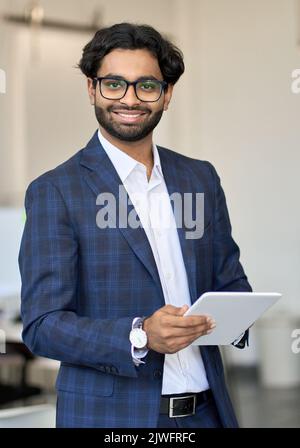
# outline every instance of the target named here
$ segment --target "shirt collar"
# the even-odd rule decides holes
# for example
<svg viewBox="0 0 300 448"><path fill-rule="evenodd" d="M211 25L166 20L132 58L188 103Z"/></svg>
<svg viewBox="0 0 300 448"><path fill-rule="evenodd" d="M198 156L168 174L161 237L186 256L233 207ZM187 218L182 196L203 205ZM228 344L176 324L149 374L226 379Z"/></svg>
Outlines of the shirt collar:
<svg viewBox="0 0 300 448"><path fill-rule="evenodd" d="M98 137L101 144L103 148L113 164L122 182L123 183L129 175L136 167L138 165L145 166L139 162L115 146L108 141L101 133L99 128L98 133ZM154 143L152 147L154 160L153 171L161 176L162 176L162 172L160 159L157 147Z"/></svg>

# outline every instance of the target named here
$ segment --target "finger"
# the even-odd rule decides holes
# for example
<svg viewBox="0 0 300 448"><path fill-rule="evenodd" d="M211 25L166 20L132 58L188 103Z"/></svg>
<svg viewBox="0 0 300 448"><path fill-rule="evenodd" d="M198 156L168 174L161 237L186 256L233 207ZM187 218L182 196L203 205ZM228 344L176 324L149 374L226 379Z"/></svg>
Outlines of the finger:
<svg viewBox="0 0 300 448"><path fill-rule="evenodd" d="M168 330L168 335L165 337L169 339L176 338L195 338L205 334L209 334L216 326L216 324L206 324L195 327L189 328L184 328L174 327Z"/></svg>
<svg viewBox="0 0 300 448"><path fill-rule="evenodd" d="M203 316L177 316L173 318L173 317L168 320L168 324L171 326L182 328L193 328L197 327L201 325L206 325L206 323L209 327L210 325L215 324L215 322L213 318L209 316L205 316L201 315Z"/></svg>
<svg viewBox="0 0 300 448"><path fill-rule="evenodd" d="M182 348L186 347L190 345L197 339L202 336L206 336L204 335L209 334L214 330L212 328L212 330L195 333L191 335L182 337L174 338L174 341L176 341L176 346L179 347L181 346Z"/></svg>

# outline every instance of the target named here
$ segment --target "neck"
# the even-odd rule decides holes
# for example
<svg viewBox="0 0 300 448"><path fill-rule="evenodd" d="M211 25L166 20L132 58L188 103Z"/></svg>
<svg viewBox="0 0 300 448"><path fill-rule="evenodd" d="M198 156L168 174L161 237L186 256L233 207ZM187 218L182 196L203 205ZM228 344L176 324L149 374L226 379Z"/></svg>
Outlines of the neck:
<svg viewBox="0 0 300 448"><path fill-rule="evenodd" d="M153 162L152 139L152 133L151 133L143 139L135 142L129 142L121 140L110 135L104 128L100 126L101 133L108 141L119 149L127 154L139 162L144 164L147 168L147 171L151 171L153 167Z"/></svg>

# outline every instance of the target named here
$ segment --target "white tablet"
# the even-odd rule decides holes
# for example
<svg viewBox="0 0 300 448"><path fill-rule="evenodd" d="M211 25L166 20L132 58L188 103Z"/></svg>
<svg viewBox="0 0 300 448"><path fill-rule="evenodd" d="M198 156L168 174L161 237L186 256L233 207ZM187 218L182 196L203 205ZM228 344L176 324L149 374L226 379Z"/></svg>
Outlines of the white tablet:
<svg viewBox="0 0 300 448"><path fill-rule="evenodd" d="M192 315L208 315L213 317L216 322L216 328L209 334L200 337L191 344L194 345L229 345L234 341L254 323L264 312L278 301L283 296L279 293L235 292L206 292L186 311L185 316Z"/></svg>

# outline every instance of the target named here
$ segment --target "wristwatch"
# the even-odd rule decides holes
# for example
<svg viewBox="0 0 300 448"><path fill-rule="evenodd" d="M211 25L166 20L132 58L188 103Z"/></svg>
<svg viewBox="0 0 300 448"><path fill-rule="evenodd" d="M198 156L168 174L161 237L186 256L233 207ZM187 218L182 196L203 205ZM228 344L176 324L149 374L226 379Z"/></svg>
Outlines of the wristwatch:
<svg viewBox="0 0 300 448"><path fill-rule="evenodd" d="M139 349L145 349L148 341L146 332L142 329L143 323L145 319L146 318L139 318L135 323L134 328L130 331L129 338L130 341L134 348Z"/></svg>

